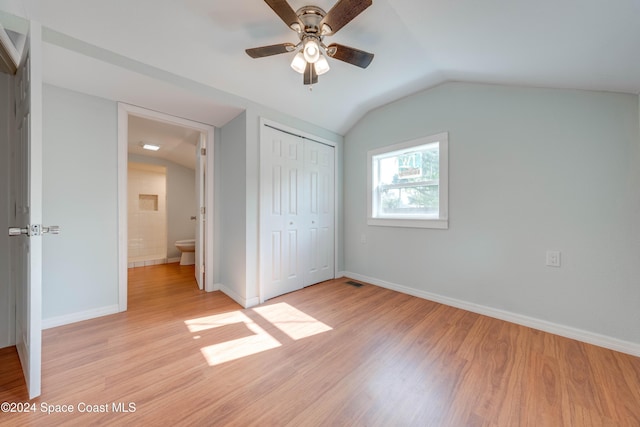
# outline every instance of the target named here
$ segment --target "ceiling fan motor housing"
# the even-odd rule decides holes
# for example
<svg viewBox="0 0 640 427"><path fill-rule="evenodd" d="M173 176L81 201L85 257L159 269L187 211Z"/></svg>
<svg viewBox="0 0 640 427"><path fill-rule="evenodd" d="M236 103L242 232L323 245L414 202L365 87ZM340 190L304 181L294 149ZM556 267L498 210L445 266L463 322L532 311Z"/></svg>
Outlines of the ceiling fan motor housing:
<svg viewBox="0 0 640 427"><path fill-rule="evenodd" d="M304 6L296 11L296 14L304 26L299 33L309 34L316 35L323 35L319 27L321 20L325 17L326 13L323 9L315 6ZM294 24L292 28L297 31Z"/></svg>

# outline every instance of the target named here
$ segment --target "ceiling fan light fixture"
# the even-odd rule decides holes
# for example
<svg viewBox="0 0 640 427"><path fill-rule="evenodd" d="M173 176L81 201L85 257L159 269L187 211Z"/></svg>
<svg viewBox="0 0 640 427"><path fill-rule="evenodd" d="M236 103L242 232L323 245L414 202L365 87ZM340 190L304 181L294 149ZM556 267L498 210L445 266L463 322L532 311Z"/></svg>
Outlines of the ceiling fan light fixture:
<svg viewBox="0 0 640 427"><path fill-rule="evenodd" d="M297 72L301 74L303 74L306 68L307 63L305 59L304 55L302 52L298 52L294 57L291 63L291 68L295 70Z"/></svg>
<svg viewBox="0 0 640 427"><path fill-rule="evenodd" d="M305 40L303 50L304 55L304 59L308 62L314 64L320 57L320 47L317 40L313 38L309 38Z"/></svg>
<svg viewBox="0 0 640 427"><path fill-rule="evenodd" d="M315 70L317 75L321 75L324 74L330 70L330 68L329 64L327 60L324 56L320 56L319 58L314 65L315 66Z"/></svg>

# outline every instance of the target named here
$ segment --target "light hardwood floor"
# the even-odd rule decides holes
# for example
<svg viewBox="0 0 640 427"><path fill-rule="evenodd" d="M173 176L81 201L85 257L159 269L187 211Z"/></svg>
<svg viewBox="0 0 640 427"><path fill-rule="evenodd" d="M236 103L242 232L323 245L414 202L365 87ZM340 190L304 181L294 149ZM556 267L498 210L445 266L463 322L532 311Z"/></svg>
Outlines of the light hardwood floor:
<svg viewBox="0 0 640 427"><path fill-rule="evenodd" d="M46 330L43 334L43 395L34 401L37 411L28 414L0 413L0 425L160 425L361 426L640 426L640 359L369 285L353 287L338 279L267 301L266 305L244 310L223 294L199 292L192 277L193 268L173 264L129 270L129 312ZM28 400L14 348L0 350L0 402L24 402ZM73 405L74 414L43 414L41 405ZM79 413L85 405L103 405L95 408L110 410L106 413ZM114 406L135 404L135 412L114 412Z"/></svg>

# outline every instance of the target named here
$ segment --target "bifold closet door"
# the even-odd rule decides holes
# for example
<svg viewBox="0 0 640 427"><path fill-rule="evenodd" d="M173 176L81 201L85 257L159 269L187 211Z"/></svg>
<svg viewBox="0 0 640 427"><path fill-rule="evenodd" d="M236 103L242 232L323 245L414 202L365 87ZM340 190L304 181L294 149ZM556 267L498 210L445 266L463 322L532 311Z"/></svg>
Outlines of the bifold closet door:
<svg viewBox="0 0 640 427"><path fill-rule="evenodd" d="M304 286L303 277L304 271L300 254L304 245L304 234L300 229L306 221L301 213L301 200L303 180L304 146L301 138L266 127L263 136L261 151L260 221L261 225L260 238L261 276L264 298L267 299L300 289Z"/></svg>
<svg viewBox="0 0 640 427"><path fill-rule="evenodd" d="M334 148L314 141L304 140L304 189L303 196L306 225L304 230L307 234L306 238L307 247L304 282L306 286L334 278L334 188Z"/></svg>
<svg viewBox="0 0 640 427"><path fill-rule="evenodd" d="M297 290L309 285L334 278L334 205L334 148L268 127L264 127L262 134L260 168L260 276L263 300Z"/></svg>

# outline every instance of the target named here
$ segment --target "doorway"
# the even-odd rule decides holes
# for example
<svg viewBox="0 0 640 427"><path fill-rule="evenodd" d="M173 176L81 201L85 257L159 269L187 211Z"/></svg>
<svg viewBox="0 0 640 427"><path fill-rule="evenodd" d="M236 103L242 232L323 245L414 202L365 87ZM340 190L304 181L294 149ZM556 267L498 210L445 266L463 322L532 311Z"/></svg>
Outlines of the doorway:
<svg viewBox="0 0 640 427"><path fill-rule="evenodd" d="M128 286L127 271L129 266L128 253L129 238L128 229L128 175L127 170L129 162L129 129L130 123L142 120L153 121L164 125L180 127L197 134L197 145L195 149L195 176L196 188L195 192L197 201L195 214L189 216L194 216L196 249L195 274L199 287L206 291L214 291L212 270L213 262L213 221L211 217L213 212L213 160L214 127L212 126L127 104L118 103L118 200L119 204L118 213L118 238L119 254L118 258L119 278L119 311L127 311L127 296ZM154 145L152 141L133 142L138 143Z"/></svg>

